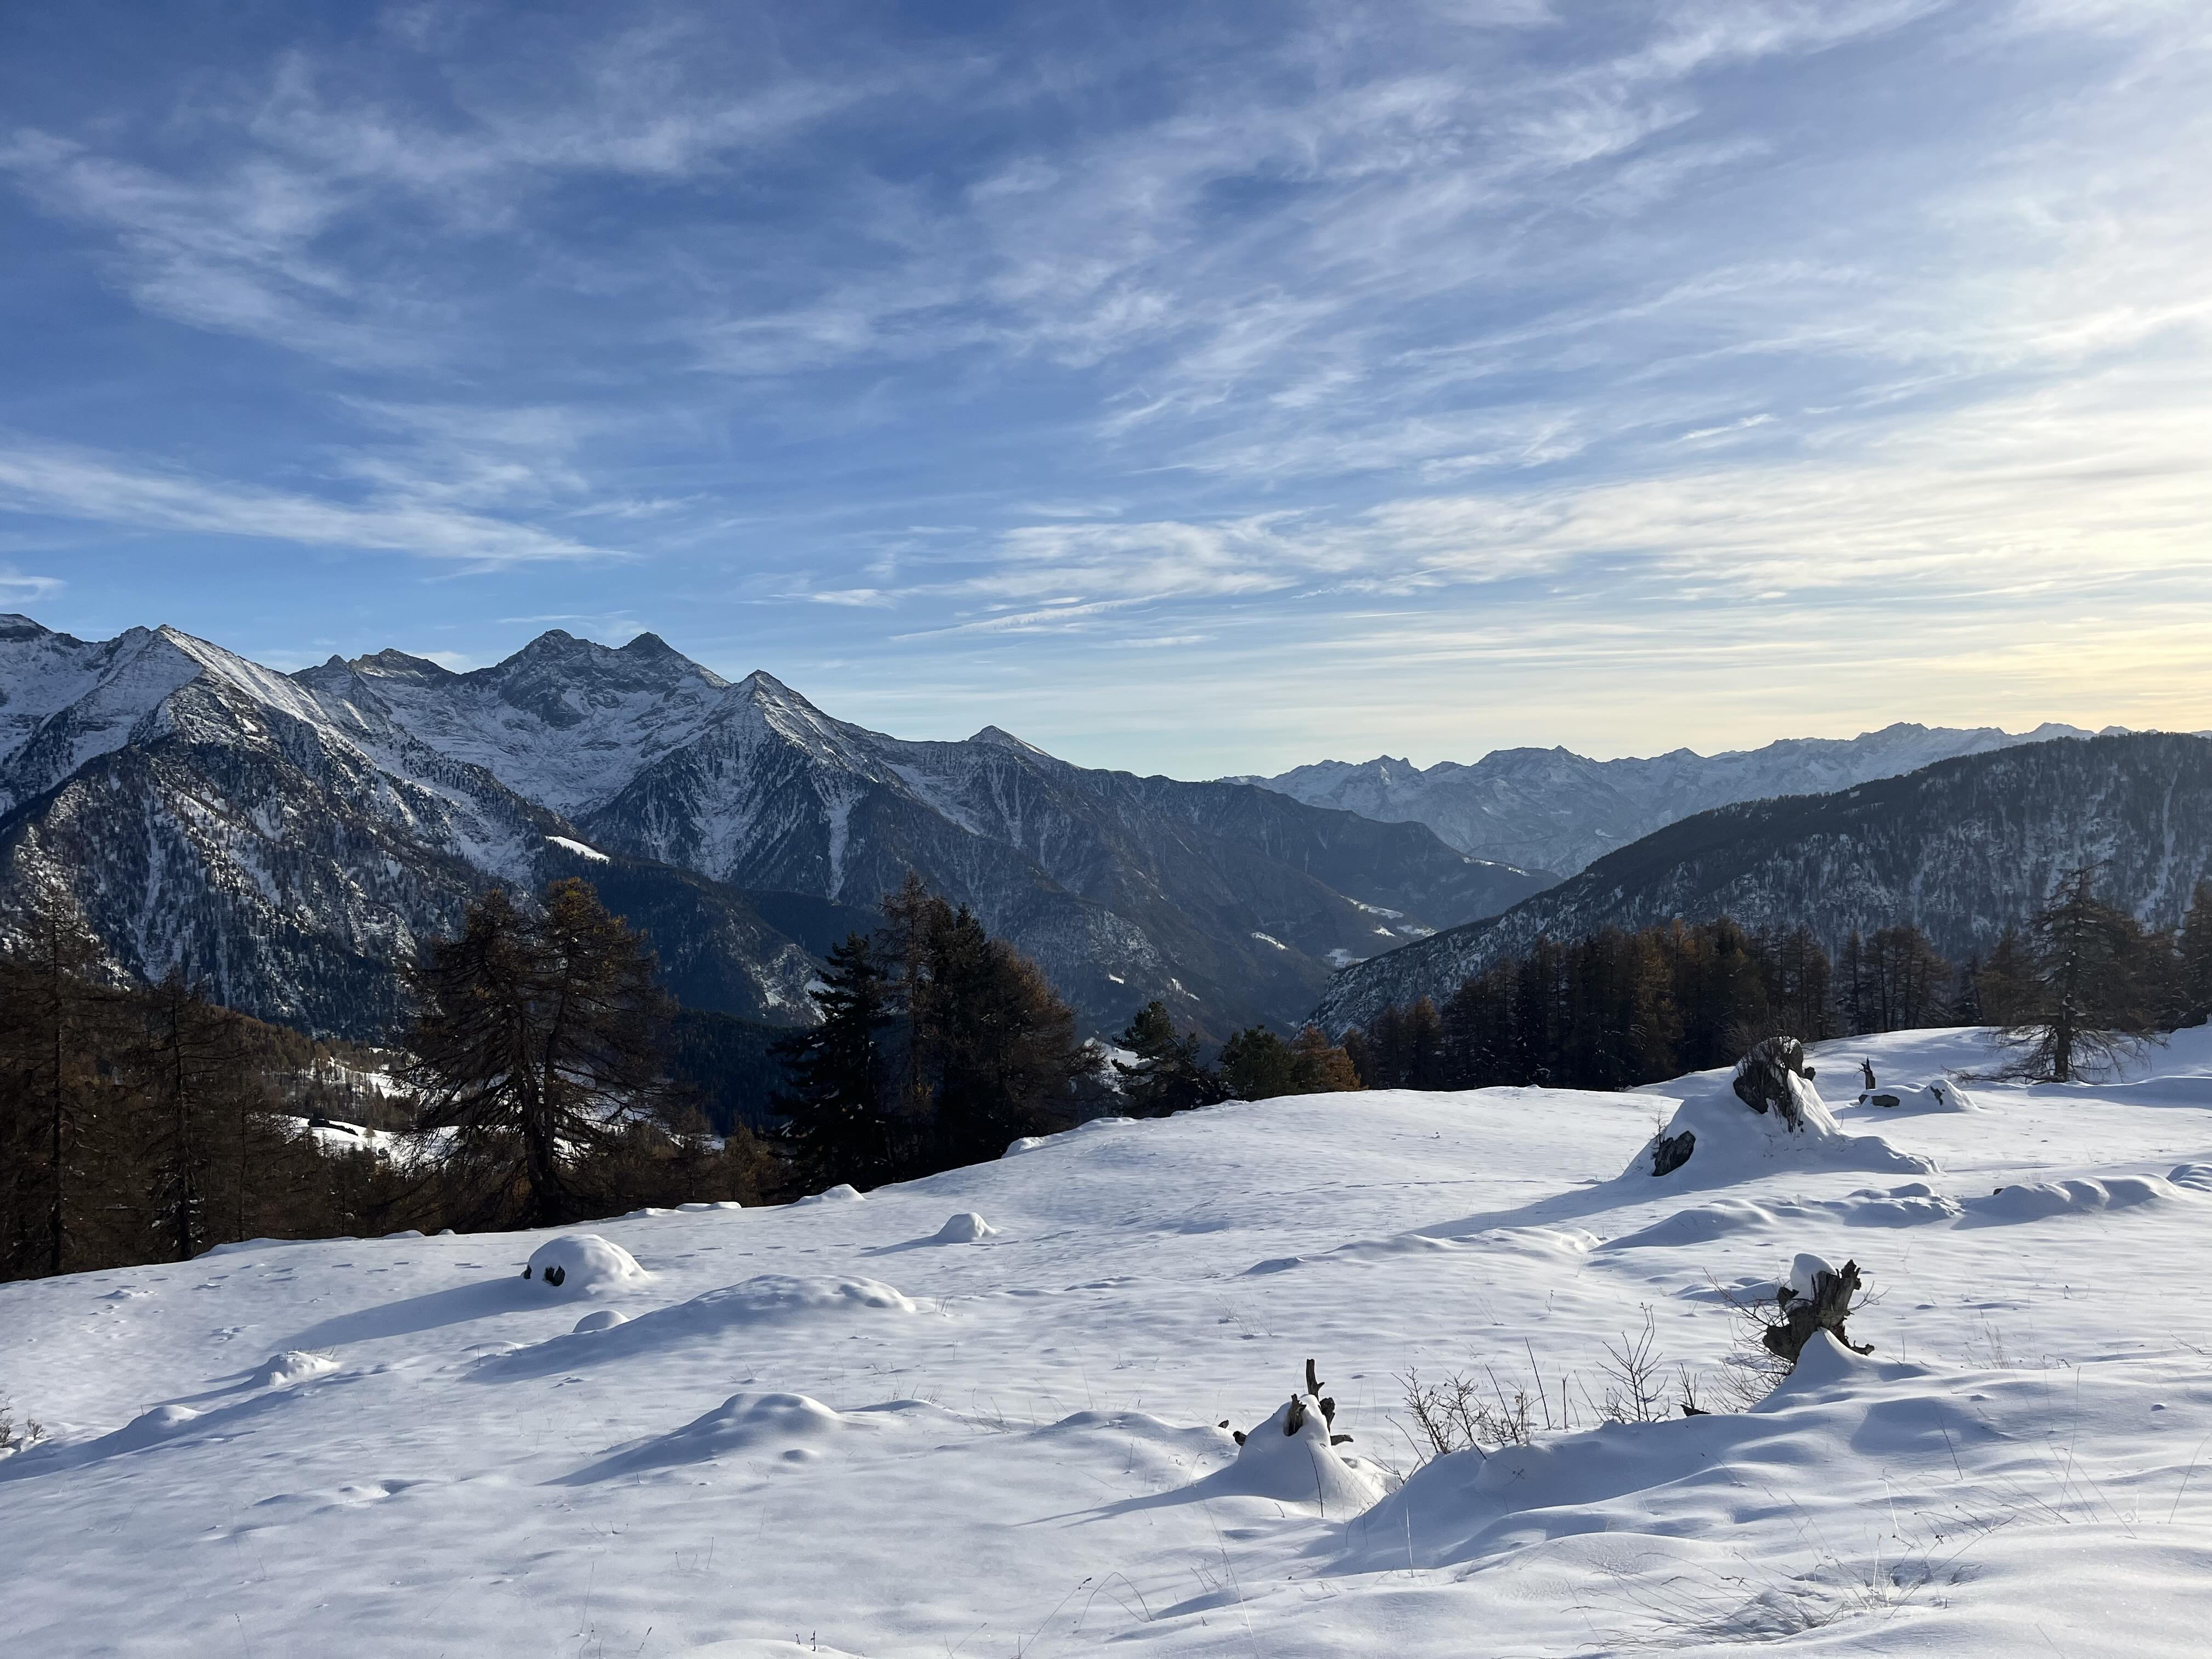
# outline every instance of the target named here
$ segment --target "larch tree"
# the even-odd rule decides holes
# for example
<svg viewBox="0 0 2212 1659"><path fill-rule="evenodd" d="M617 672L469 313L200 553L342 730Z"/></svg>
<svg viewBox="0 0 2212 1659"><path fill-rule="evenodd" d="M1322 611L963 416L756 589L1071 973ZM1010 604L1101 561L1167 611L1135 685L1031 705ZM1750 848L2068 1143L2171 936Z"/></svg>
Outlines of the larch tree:
<svg viewBox="0 0 2212 1659"><path fill-rule="evenodd" d="M521 1225L556 1224L580 1212L574 1170L584 1158L606 1146L624 1123L657 1106L662 1083L659 1031L667 1010L645 941L606 911L589 884L572 878L551 884L538 912L525 912L504 890L493 890L470 907L458 936L428 945L408 974L416 1012L409 1045L416 1058L409 1076L422 1103L418 1130L451 1132L457 1163L489 1182L493 1205L516 1204Z"/></svg>
<svg viewBox="0 0 2212 1659"><path fill-rule="evenodd" d="M2093 863L2066 871L2031 924L2029 951L2033 966L2026 1008L2015 1008L2006 1038L2016 1052L2007 1072L2027 1079L2062 1083L2076 1080L2084 1069L2106 1070L2138 1050L2155 1030L2156 1006L2148 972L2149 942L2136 918L2098 898L2095 885L2099 867Z"/></svg>

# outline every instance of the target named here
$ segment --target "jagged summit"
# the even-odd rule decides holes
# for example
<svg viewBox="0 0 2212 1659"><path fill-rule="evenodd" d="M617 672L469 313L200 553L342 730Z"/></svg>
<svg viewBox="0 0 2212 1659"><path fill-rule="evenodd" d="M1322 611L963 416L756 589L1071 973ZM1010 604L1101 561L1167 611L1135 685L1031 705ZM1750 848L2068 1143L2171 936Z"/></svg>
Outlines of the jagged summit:
<svg viewBox="0 0 2212 1659"><path fill-rule="evenodd" d="M1025 754L1049 758L1048 752L996 725L986 725L968 739L970 744L984 744L1016 750Z"/></svg>

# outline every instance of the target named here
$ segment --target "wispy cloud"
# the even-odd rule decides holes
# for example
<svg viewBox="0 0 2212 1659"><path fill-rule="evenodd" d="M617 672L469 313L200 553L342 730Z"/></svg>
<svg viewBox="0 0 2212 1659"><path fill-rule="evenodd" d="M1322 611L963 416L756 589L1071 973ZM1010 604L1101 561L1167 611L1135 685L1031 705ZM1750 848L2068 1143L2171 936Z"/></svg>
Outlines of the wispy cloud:
<svg viewBox="0 0 2212 1659"><path fill-rule="evenodd" d="M312 546L404 552L481 569L521 563L607 561L625 556L618 551L587 545L524 525L409 500L349 505L314 496L234 485L175 471L135 465L93 453L48 446L0 445L0 508L102 523L131 532L173 532L243 537Z"/></svg>
<svg viewBox="0 0 2212 1659"><path fill-rule="evenodd" d="M228 33L222 57L155 21L144 62L64 46L1 64L0 218L42 314L10 318L14 438L0 437L0 553L72 585L0 590L104 617L144 591L149 538L234 535L269 549L365 550L508 574L495 616L452 604L455 647L485 660L518 617L612 634L647 614L720 669L839 664L823 701L980 726L1010 689L1079 739L1139 717L1134 650L1159 648L1158 712L1114 758L1152 764L1212 746L1477 748L1528 708L1515 740L1548 741L1646 717L1750 739L1875 696L1829 639L1850 639L1948 706L2093 682L2027 639L2077 628L2091 659L2136 624L2173 689L2212 705L2212 670L2183 646L2212 514L2200 422L2212 380L2211 17L2184 0L1670 0L1599 9L1524 0L1345 0L1118 15L1052 0L961 31L843 6L533 12L486 7L391 7L343 50L277 13ZM421 636L402 599L298 560L254 596L325 631ZM1821 681L1763 697L1745 687L1785 672L1780 630L1820 636ZM2100 583L2094 629L2058 596ZM2116 700L2151 696L2107 665Z"/></svg>

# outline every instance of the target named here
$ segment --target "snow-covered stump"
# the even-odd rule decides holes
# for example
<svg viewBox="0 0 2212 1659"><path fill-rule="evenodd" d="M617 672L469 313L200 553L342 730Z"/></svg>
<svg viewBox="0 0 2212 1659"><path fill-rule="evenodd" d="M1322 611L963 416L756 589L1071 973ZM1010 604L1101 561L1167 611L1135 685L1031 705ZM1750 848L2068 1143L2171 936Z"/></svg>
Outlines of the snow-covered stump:
<svg viewBox="0 0 2212 1659"><path fill-rule="evenodd" d="M1352 1441L1352 1436L1333 1432L1336 1401L1322 1395L1313 1360L1306 1361L1304 1392L1295 1393L1269 1419L1249 1431L1234 1434L1240 1450L1235 1462L1214 1479L1218 1486L1244 1494L1292 1501L1316 1501L1323 1515L1350 1515L1364 1511L1382 1496L1383 1486L1364 1468L1347 1464L1335 1449Z"/></svg>
<svg viewBox="0 0 2212 1659"><path fill-rule="evenodd" d="M1808 1253L1796 1256L1790 1279L1778 1291L1779 1318L1768 1322L1761 1336L1762 1345L1777 1358L1793 1370L1803 1349L1818 1331L1826 1330L1844 1347L1861 1354L1871 1352L1873 1345L1856 1345L1850 1340L1845 1323L1862 1285L1862 1274L1854 1259L1837 1267L1820 1256Z"/></svg>

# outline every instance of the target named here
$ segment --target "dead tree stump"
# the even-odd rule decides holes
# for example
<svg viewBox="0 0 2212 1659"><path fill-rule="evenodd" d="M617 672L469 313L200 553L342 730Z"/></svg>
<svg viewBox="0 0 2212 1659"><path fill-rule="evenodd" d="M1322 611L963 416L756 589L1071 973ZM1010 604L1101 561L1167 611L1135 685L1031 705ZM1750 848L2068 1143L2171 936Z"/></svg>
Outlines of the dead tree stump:
<svg viewBox="0 0 2212 1659"><path fill-rule="evenodd" d="M1823 1266L1811 1273L1809 1286L1802 1292L1795 1283L1783 1285L1778 1297L1780 1318L1769 1322L1760 1338L1766 1350L1793 1369L1804 1347L1816 1331L1827 1330L1844 1346L1858 1353L1871 1352L1873 1345L1853 1345L1848 1335L1845 1323L1862 1285L1861 1273L1854 1261L1847 1261L1839 1270Z"/></svg>

